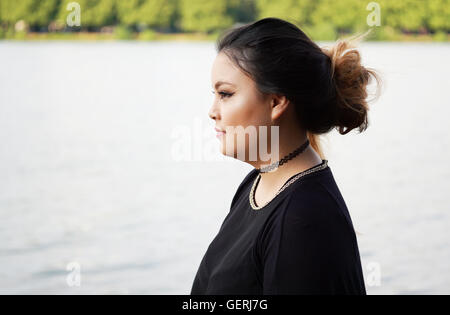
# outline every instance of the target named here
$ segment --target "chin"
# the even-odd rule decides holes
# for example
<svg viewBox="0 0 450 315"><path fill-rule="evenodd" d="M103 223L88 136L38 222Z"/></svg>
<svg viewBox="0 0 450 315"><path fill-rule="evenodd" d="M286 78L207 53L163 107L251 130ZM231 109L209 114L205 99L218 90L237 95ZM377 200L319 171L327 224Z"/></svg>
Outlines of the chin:
<svg viewBox="0 0 450 315"><path fill-rule="evenodd" d="M249 155L248 151L248 147L246 146L237 151L235 143L231 140L227 142L221 140L221 152L223 155L238 159L244 162L247 162L248 155ZM227 146L228 148L228 153L227 150ZM245 154L243 153L241 152L245 152ZM240 154L237 153L240 152Z"/></svg>
<svg viewBox="0 0 450 315"><path fill-rule="evenodd" d="M236 154L235 150L229 150L229 152L227 152L226 147L222 142L221 147L221 152L223 155L235 158L236 156Z"/></svg>

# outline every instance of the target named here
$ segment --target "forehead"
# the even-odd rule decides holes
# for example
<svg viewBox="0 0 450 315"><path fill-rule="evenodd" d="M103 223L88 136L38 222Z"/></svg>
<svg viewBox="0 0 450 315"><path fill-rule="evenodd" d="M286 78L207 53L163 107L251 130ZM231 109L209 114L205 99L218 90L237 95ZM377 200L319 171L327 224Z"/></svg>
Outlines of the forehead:
<svg viewBox="0 0 450 315"><path fill-rule="evenodd" d="M221 52L216 56L213 64L211 74L211 78L213 86L219 82L227 82L238 85L245 82L249 79L228 57L225 53Z"/></svg>

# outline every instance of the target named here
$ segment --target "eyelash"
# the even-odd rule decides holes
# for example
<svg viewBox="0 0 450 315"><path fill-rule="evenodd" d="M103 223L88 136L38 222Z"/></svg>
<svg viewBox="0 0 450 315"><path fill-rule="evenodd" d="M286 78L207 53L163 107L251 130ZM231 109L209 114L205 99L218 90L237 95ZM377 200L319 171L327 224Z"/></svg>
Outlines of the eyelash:
<svg viewBox="0 0 450 315"><path fill-rule="evenodd" d="M217 93L219 94L221 99L225 98L226 97L231 97L234 93L221 92ZM213 94L216 94L214 93L216 92L212 91Z"/></svg>

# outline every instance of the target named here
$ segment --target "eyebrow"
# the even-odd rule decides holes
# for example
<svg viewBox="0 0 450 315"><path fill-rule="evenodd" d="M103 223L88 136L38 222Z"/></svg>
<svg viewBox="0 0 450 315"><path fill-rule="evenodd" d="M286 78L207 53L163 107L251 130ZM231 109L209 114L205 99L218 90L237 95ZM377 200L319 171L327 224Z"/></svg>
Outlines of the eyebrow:
<svg viewBox="0 0 450 315"><path fill-rule="evenodd" d="M234 86L235 86L234 84L227 82L223 81L220 81L216 82L215 86L216 90L220 85L224 84L228 84Z"/></svg>

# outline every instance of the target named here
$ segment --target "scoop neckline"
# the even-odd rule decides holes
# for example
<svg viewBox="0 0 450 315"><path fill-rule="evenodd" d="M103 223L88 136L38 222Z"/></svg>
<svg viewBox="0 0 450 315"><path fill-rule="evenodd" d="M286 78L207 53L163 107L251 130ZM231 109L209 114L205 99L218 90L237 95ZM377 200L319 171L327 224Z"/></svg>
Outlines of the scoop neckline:
<svg viewBox="0 0 450 315"><path fill-rule="evenodd" d="M275 200L284 193L288 190L289 186L293 186L298 180L308 178L314 175L318 175L329 168L328 161L327 159L322 159L322 162L305 170L295 174L288 178L285 182L280 188L275 196L261 207L254 208L251 203L252 190L253 192L253 197L259 183L260 174L259 170L255 169L256 171L256 176L253 181L252 185L248 194L248 204L252 212L259 212L270 205ZM294 182L284 189L282 188L290 181L298 175L299 176ZM311 172L311 170L318 168L322 168L318 170ZM299 175L303 174L309 172L311 173L300 176ZM254 202L256 206L256 202L254 201Z"/></svg>

